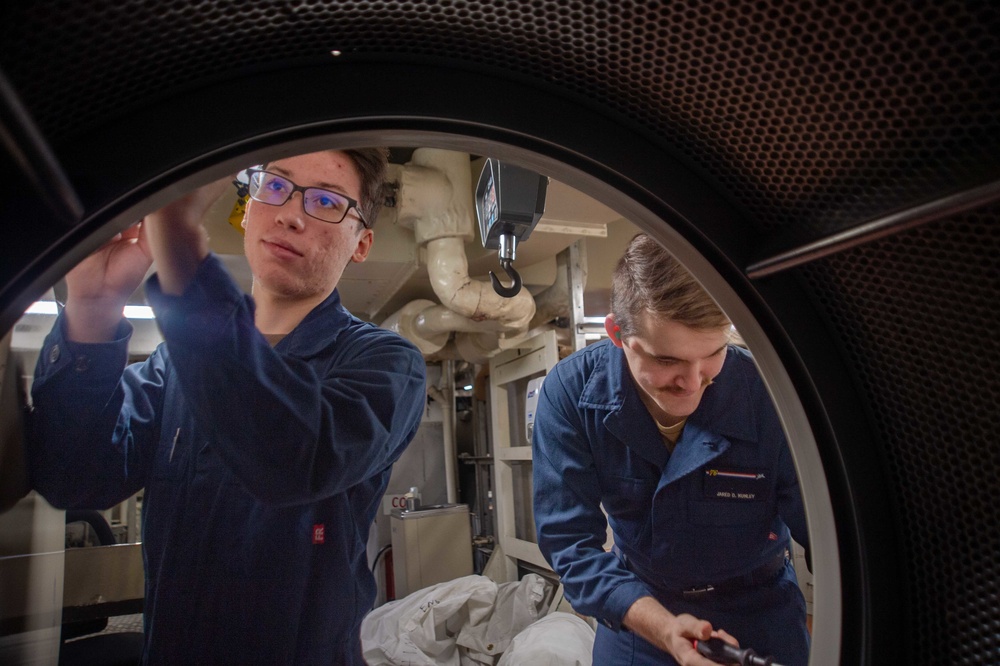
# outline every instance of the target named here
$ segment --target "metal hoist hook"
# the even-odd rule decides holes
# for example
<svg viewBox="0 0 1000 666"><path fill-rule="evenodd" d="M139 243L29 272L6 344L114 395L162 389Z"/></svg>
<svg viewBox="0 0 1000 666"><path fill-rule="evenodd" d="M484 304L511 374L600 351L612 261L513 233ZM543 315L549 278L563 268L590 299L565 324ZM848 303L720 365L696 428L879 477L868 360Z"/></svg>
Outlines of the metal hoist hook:
<svg viewBox="0 0 1000 666"><path fill-rule="evenodd" d="M517 240L513 233L504 232L499 235L499 248L498 257L501 266L509 278L513 281L510 287L504 287L494 273L490 270L489 274L495 293L504 298L511 298L517 295L521 289L522 285L521 277L512 265L516 255Z"/></svg>
<svg viewBox="0 0 1000 666"><path fill-rule="evenodd" d="M511 298L517 295L521 289L522 283L520 275L513 267L510 259L500 259L501 266L509 278L513 281L511 287L505 287L491 270L489 274L494 290L500 296L506 298Z"/></svg>

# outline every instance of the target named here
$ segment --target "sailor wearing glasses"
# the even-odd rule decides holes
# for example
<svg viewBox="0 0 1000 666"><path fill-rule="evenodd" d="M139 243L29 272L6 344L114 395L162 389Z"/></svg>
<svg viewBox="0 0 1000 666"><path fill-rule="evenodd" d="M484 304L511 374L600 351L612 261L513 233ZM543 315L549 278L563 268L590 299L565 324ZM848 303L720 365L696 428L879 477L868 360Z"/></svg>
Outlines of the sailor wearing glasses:
<svg viewBox="0 0 1000 666"><path fill-rule="evenodd" d="M201 216L227 184L215 183L169 205L112 239L67 275L68 300L44 346L35 373L29 454L32 486L57 507L105 509L144 489L142 534L146 573L144 661L150 663L363 664L358 629L375 596L375 583L366 563L365 542L393 465L416 432L425 402L425 364L420 352L399 336L353 317L341 304L336 287L347 264L364 261L372 246L387 164L385 149L324 151L279 160L252 171L245 220L245 252L253 275L252 297L241 292L209 247ZM158 270L145 286L165 341L145 362L126 366L130 324L121 317L126 300L139 285L152 261Z"/></svg>

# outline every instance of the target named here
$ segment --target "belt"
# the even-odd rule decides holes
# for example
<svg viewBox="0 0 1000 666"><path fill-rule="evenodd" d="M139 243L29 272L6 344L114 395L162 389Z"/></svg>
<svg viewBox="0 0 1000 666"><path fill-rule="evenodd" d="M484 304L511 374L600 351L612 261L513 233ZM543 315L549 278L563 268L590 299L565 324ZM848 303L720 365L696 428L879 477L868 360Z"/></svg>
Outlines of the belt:
<svg viewBox="0 0 1000 666"><path fill-rule="evenodd" d="M715 583L692 588L683 591L682 594L685 599L697 599L720 593L724 593L750 589L771 582L784 567L788 559L788 550L747 574Z"/></svg>

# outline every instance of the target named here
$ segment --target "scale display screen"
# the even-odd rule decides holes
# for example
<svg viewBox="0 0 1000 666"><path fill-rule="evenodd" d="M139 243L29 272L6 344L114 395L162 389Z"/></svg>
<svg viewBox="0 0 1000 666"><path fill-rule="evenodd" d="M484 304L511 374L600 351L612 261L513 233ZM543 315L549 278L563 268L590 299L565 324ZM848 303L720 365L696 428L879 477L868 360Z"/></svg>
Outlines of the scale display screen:
<svg viewBox="0 0 1000 666"><path fill-rule="evenodd" d="M491 169L486 175L484 192L479 217L484 227L488 231L499 220L499 210L497 194L496 182Z"/></svg>
<svg viewBox="0 0 1000 666"><path fill-rule="evenodd" d="M500 234L510 234L519 242L527 239L543 212L548 179L529 170L500 162L494 158L487 158L484 164L477 183L475 194L475 207L483 246L487 248L498 248Z"/></svg>

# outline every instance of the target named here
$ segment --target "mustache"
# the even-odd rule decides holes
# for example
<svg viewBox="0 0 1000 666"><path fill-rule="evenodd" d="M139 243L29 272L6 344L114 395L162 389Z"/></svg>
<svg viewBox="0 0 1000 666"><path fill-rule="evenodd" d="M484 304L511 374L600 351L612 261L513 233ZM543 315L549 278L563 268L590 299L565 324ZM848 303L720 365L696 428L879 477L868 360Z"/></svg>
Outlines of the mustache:
<svg viewBox="0 0 1000 666"><path fill-rule="evenodd" d="M707 387L714 384L714 378L704 378L701 383L699 390ZM679 391L679 387L673 386L667 386L660 389L662 391L670 393L675 393Z"/></svg>

